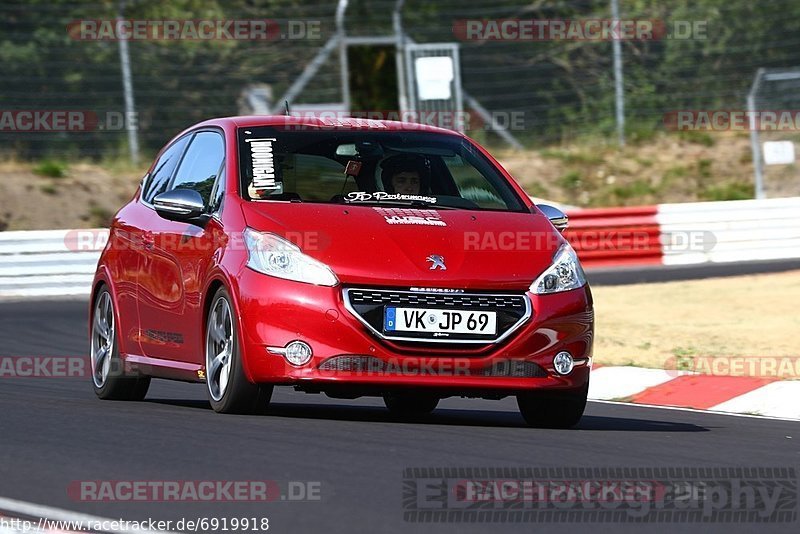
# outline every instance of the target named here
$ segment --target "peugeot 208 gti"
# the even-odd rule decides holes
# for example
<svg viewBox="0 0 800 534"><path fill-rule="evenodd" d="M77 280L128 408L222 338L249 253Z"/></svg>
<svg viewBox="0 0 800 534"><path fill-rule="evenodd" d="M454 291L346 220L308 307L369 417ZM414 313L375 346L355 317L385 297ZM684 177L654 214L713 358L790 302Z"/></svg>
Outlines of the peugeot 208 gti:
<svg viewBox="0 0 800 534"><path fill-rule="evenodd" d="M568 219L555 208L535 205L504 169L480 146L454 131L390 121L260 116L224 118L202 122L179 134L160 152L132 200L116 214L94 279L90 308L91 363L94 390L101 399L144 399L152 377L205 383L210 404L218 413L260 412L267 407L275 385L340 398L381 395L390 411L400 416L421 416L434 410L441 398L453 396L496 399L514 395L525 421L534 426L571 427L580 419L586 404L592 353L593 311L591 294L576 254L561 234Z"/></svg>

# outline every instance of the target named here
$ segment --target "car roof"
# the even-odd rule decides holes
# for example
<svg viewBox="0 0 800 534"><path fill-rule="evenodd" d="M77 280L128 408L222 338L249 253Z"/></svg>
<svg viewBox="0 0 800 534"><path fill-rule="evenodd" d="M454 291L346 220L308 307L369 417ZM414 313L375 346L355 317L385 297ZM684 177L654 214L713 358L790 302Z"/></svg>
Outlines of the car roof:
<svg viewBox="0 0 800 534"><path fill-rule="evenodd" d="M378 120L354 117L329 117L270 115L253 115L249 116L235 116L215 118L196 124L186 131L200 127L215 126L226 128L234 128L268 126L303 126L327 129L334 127L341 130L366 131L418 131L460 136L461 134L453 130L417 123L386 120Z"/></svg>

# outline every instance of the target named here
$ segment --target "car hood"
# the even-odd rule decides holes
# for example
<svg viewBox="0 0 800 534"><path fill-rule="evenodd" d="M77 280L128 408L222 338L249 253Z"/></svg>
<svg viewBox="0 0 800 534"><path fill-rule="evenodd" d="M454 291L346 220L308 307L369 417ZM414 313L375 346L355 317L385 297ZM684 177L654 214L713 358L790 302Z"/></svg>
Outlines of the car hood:
<svg viewBox="0 0 800 534"><path fill-rule="evenodd" d="M525 290L551 264L553 256L565 240L542 214L483 211L410 209L406 208L282 202L250 202L242 205L247 225L255 230L276 233L299 245L304 252L331 267L344 285L357 285L502 290ZM443 257L446 269L436 268L430 256Z"/></svg>

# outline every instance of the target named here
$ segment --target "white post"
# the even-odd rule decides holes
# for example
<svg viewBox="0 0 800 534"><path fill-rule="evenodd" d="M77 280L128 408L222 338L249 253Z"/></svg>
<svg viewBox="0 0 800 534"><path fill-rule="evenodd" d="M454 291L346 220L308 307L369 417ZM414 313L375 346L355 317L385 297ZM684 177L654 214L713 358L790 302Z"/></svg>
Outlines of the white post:
<svg viewBox="0 0 800 534"><path fill-rule="evenodd" d="M119 51L122 75L125 107L125 119L131 161L133 165L138 165L139 159L139 146L137 134L137 126L138 122L136 119L132 80L127 35L122 29L121 24L124 19L125 0L120 0L119 5L119 11L117 19L117 33L119 36Z"/></svg>
<svg viewBox="0 0 800 534"><path fill-rule="evenodd" d="M348 5L348 0L339 0L337 7L335 18L339 42L340 76L343 105L347 113L351 112L351 101L349 79L349 69L347 53L348 53L348 45L346 35L345 16Z"/></svg>
<svg viewBox="0 0 800 534"><path fill-rule="evenodd" d="M405 59L405 42L404 33L402 25L402 9L404 4L404 0L397 0L392 16L393 26L396 41L395 46L395 55L398 89L398 108L402 120L403 115L409 110L405 73L405 67L404 63Z"/></svg>
<svg viewBox="0 0 800 534"><path fill-rule="evenodd" d="M618 134L618 141L620 146L625 146L625 134L624 129L625 125L624 104L623 77L623 71L620 35L614 37L612 44L613 48L613 66L615 85L616 122ZM612 19L619 22L619 9L618 0L611 0Z"/></svg>
<svg viewBox="0 0 800 534"><path fill-rule="evenodd" d="M758 125L755 114L756 108L755 99L760 88L761 80L765 72L763 68L759 68L757 72L750 92L747 98L747 106L749 114L749 123L751 143L752 156L754 171L754 191L756 200L765 198L765 194L763 180L763 170Z"/></svg>

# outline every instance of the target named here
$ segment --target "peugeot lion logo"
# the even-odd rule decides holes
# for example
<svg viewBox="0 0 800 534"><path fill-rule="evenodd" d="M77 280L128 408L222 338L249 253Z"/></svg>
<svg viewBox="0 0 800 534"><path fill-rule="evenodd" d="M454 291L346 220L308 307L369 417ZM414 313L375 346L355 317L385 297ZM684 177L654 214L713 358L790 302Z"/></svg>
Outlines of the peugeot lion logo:
<svg viewBox="0 0 800 534"><path fill-rule="evenodd" d="M425 260L432 263L430 270L435 270L438 268L442 270L446 270L446 268L443 256L439 255L431 255Z"/></svg>

